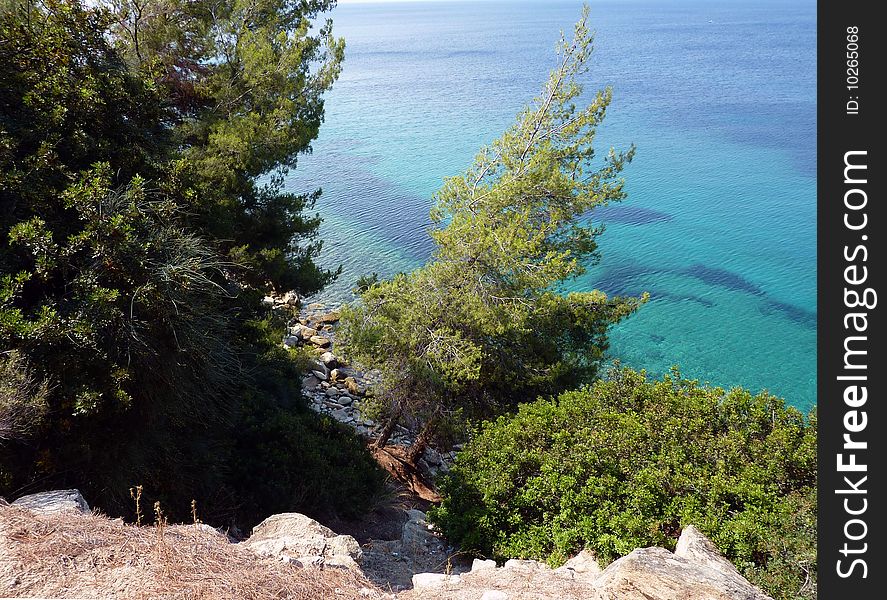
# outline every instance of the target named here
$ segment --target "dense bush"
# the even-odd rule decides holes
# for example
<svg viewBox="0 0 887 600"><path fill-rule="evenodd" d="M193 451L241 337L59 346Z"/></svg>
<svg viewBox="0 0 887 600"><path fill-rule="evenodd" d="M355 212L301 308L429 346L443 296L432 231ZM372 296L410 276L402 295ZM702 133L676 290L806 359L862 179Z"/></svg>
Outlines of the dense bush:
<svg viewBox="0 0 887 600"><path fill-rule="evenodd" d="M452 541L469 550L497 558L526 557L557 563L587 547L606 563L639 547L658 545L672 549L683 526L693 524L700 528L748 578L780 599L815 595L816 485L816 422L765 393L755 396L739 388L729 392L700 386L675 375L649 382L643 373L622 369L590 387L523 405L517 413L483 425L458 457L455 467L442 483L443 504L430 515Z"/></svg>

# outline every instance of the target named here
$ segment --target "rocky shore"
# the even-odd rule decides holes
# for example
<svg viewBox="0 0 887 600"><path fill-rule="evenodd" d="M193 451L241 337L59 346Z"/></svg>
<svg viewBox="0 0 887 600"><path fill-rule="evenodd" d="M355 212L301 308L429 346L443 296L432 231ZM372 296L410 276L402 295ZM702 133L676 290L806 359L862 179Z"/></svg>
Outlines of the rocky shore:
<svg viewBox="0 0 887 600"><path fill-rule="evenodd" d="M306 350L315 356L302 379L302 392L312 410L325 415L354 429L356 433L369 440L378 438L382 426L362 413L361 408L366 398L372 398L375 386L380 382L381 374L376 370L362 370L351 365L335 351L335 330L340 317L339 307L320 303L311 303L303 307L295 294L289 293L279 297L266 297L264 302L275 310L295 315L288 320L287 332L282 341L284 348ZM456 451L442 453L433 448L428 448L417 466L430 479L447 472L455 459ZM398 424L388 441L389 445L405 448L413 444L416 435Z"/></svg>

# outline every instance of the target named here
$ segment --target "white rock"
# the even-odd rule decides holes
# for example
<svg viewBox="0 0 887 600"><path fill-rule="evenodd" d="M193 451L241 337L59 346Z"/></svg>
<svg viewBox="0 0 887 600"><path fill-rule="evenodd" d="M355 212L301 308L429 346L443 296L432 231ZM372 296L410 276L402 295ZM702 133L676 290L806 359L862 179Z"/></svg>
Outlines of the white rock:
<svg viewBox="0 0 887 600"><path fill-rule="evenodd" d="M490 570L495 570L497 566L495 560L484 560L475 558L472 563L471 572L485 571Z"/></svg>
<svg viewBox="0 0 887 600"><path fill-rule="evenodd" d="M11 504L38 512L51 513L71 510L75 510L84 513L91 513L90 508L80 492L76 489L70 489L66 490L55 490L37 493L20 497Z"/></svg>
<svg viewBox="0 0 887 600"><path fill-rule="evenodd" d="M412 576L413 589L416 590L439 587L451 584L458 584L462 579L457 575L451 575L436 573L420 573Z"/></svg>

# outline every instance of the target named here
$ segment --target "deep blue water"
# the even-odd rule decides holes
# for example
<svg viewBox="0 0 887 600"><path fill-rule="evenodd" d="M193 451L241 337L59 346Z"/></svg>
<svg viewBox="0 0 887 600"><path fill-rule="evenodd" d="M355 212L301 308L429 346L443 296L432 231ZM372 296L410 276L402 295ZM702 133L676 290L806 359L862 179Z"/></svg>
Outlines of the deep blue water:
<svg viewBox="0 0 887 600"><path fill-rule="evenodd" d="M767 389L806 411L815 403L815 3L811 0L724 1L710 0L603 0L590 3L597 42L585 90L613 85L614 98L597 147L638 145L637 157L625 170L629 199L590 216L608 227L599 240L602 260L570 287L628 294L649 291L653 300L613 331L611 354L626 364L660 374L677 364L685 375L725 387L740 385L754 390ZM344 267L343 276L320 297L342 301L359 275L373 271L385 275L419 266L432 249L426 233L431 196L445 177L465 170L480 147L498 136L539 89L553 64L555 41L579 17L581 1L500 2L342 4L333 11L334 30L347 41L345 69L326 102L326 120L313 151L286 180L290 191L324 188L317 209L323 217L323 265Z"/></svg>

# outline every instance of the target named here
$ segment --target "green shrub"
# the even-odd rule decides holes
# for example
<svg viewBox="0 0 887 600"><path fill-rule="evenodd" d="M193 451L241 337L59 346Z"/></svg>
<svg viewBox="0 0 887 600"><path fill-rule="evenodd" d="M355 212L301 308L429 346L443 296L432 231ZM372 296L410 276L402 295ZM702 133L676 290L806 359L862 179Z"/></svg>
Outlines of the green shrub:
<svg viewBox="0 0 887 600"><path fill-rule="evenodd" d="M682 527L697 525L746 576L779 599L815 596L816 486L816 423L765 392L756 396L739 388L726 393L683 379L676 373L659 381L647 381L645 374L622 368L590 387L526 404L515 414L481 425L442 484L443 504L430 515L450 539L467 550L497 558L516 557L541 559L556 564L587 547L606 563L639 547L658 545L673 549Z"/></svg>

